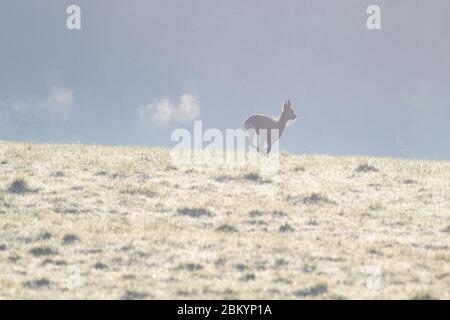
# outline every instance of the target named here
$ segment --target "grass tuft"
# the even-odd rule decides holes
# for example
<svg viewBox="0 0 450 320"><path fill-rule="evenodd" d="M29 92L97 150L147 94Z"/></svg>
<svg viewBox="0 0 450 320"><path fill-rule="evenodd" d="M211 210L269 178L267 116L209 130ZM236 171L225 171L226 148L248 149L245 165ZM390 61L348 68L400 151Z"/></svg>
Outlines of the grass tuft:
<svg viewBox="0 0 450 320"><path fill-rule="evenodd" d="M73 234L66 234L63 238L63 244L65 245L69 245L75 243L75 242L80 241L79 237Z"/></svg>
<svg viewBox="0 0 450 320"><path fill-rule="evenodd" d="M233 233L238 232L238 229L233 226L226 224L224 224L220 226L215 230L222 232L227 233Z"/></svg>
<svg viewBox="0 0 450 320"><path fill-rule="evenodd" d="M328 290L327 285L325 284L318 284L316 285L305 289L301 289L296 291L295 290L293 294L298 297L318 296L323 294L327 292Z"/></svg>
<svg viewBox="0 0 450 320"><path fill-rule="evenodd" d="M378 172L379 170L373 166L366 164L362 164L358 166L355 171L358 172Z"/></svg>
<svg viewBox="0 0 450 320"><path fill-rule="evenodd" d="M316 205L321 203L330 204L337 204L333 201L332 201L325 197L317 193L314 193L309 196L304 197L303 200L302 200L305 205Z"/></svg>
<svg viewBox="0 0 450 320"><path fill-rule="evenodd" d="M9 192L13 194L23 194L31 192L33 192L33 190L29 188L25 180L26 179L20 178L15 180L10 184L10 185L8 189Z"/></svg>
<svg viewBox="0 0 450 320"><path fill-rule="evenodd" d="M43 256L57 255L57 251L49 247L35 247L37 248L32 248L30 251L31 254L36 257Z"/></svg>
<svg viewBox="0 0 450 320"><path fill-rule="evenodd" d="M142 300L148 298L149 295L146 293L134 291L127 291L122 295L121 299L124 300Z"/></svg>
<svg viewBox="0 0 450 320"><path fill-rule="evenodd" d="M288 232L292 232L294 231L294 227L293 229L289 224L284 224L279 227L279 232L284 233Z"/></svg>
<svg viewBox="0 0 450 320"><path fill-rule="evenodd" d="M41 278L41 279L30 281L25 282L23 285L25 288L30 289L39 289L50 286L50 281L46 278Z"/></svg>
<svg viewBox="0 0 450 320"><path fill-rule="evenodd" d="M178 209L178 214L179 214L183 216L187 216L195 218L202 217L211 217L212 215L213 214L209 211L205 209L199 208L180 208L182 209Z"/></svg>

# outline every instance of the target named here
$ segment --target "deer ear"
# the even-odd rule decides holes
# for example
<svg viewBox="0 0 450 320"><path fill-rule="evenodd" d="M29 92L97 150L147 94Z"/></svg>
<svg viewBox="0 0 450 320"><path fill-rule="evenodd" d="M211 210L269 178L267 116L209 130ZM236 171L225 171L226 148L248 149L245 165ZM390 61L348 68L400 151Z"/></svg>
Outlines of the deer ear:
<svg viewBox="0 0 450 320"><path fill-rule="evenodd" d="M291 104L290 100L286 100L284 103L283 107L283 111L284 110L291 108Z"/></svg>

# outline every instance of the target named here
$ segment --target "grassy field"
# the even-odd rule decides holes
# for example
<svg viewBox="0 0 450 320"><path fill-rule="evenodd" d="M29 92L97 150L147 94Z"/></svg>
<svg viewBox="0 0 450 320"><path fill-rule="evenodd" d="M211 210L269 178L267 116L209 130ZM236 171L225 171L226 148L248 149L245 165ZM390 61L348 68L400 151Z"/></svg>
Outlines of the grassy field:
<svg viewBox="0 0 450 320"><path fill-rule="evenodd" d="M108 147L77 145L49 145L0 142L0 299L24 298L169 299L215 298L300 299L361 299L398 298L403 299L450 298L450 162L402 160L384 158L281 155L279 173L264 175L258 165L233 166L209 164L178 166L171 161L169 150L132 147Z"/></svg>

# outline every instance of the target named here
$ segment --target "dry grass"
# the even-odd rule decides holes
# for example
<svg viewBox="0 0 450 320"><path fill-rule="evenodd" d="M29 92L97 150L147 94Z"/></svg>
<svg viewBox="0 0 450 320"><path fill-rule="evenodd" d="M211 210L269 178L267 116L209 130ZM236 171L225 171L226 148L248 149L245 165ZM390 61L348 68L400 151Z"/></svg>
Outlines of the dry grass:
<svg viewBox="0 0 450 320"><path fill-rule="evenodd" d="M358 157L296 156L282 154L280 174L264 177L255 166L236 167L212 165L178 167L170 161L168 150L159 149L104 147L77 145L43 145L0 142L0 294L0 298L121 298L125 299L246 298L302 299L317 298L396 298L407 299L450 298L450 163Z"/></svg>

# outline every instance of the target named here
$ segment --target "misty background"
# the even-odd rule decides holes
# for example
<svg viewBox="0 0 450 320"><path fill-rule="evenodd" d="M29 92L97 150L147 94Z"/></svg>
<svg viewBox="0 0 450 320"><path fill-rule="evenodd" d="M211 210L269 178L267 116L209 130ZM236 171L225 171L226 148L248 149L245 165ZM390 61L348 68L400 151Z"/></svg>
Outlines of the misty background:
<svg viewBox="0 0 450 320"><path fill-rule="evenodd" d="M176 128L192 129L193 119L202 119L204 128L240 128L246 117L254 113L263 113L279 117L284 99L290 98L298 118L283 134L281 149L300 154L365 155L450 160L450 2L446 0L370 0L345 0L341 1L307 0L264 1L252 0L209 1L205 0L176 1L114 0L48 0L44 1L0 0L0 140L98 144L158 146L171 147L170 134ZM81 30L68 30L66 9L71 3L81 6ZM368 30L366 8L373 3L381 7L381 30Z"/></svg>

